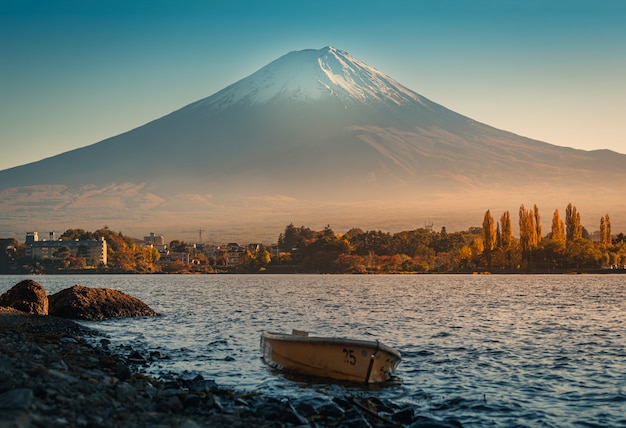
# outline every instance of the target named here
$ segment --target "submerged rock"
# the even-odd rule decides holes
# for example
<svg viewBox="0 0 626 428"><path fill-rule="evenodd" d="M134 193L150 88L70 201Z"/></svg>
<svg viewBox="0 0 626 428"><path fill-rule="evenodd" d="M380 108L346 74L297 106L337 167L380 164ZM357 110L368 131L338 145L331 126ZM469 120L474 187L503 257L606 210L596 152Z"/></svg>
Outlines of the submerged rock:
<svg viewBox="0 0 626 428"><path fill-rule="evenodd" d="M117 290L102 288L91 288L78 285L69 288L49 296L49 314L57 317L95 321L118 317L151 316L159 315L147 305L140 300Z"/></svg>
<svg viewBox="0 0 626 428"><path fill-rule="evenodd" d="M43 287L35 281L31 280L23 280L6 292L0 296L0 306L8 307L31 314L47 315L49 310L49 300Z"/></svg>

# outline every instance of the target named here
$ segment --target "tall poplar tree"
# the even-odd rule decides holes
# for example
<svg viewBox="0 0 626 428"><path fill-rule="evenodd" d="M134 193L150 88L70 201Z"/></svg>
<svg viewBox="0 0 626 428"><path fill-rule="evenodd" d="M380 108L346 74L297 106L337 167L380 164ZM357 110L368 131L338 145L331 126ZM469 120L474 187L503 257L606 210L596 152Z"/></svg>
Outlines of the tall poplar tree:
<svg viewBox="0 0 626 428"><path fill-rule="evenodd" d="M542 237L542 229L540 216L539 211L539 209L536 204L535 204L533 208L534 220L536 232L536 236L537 242L540 242Z"/></svg>
<svg viewBox="0 0 626 428"><path fill-rule="evenodd" d="M498 248L502 248L502 239L501 228L500 223L496 223L496 247Z"/></svg>
<svg viewBox="0 0 626 428"><path fill-rule="evenodd" d="M570 203L569 203L566 209L566 217L565 221L566 227L566 239L569 241L573 240L574 230L575 207Z"/></svg>
<svg viewBox="0 0 626 428"><path fill-rule="evenodd" d="M577 210L576 207L569 203L566 210L566 237L568 241L573 241L582 238L582 227L581 223L580 214Z"/></svg>
<svg viewBox="0 0 626 428"><path fill-rule="evenodd" d="M484 216L482 231L484 247L484 251L488 253L494 249L496 245L496 233L494 220L489 210L487 210Z"/></svg>
<svg viewBox="0 0 626 428"><path fill-rule="evenodd" d="M566 238L565 224L561 219L558 209L556 209L553 215L551 231L551 239L556 243L562 246L565 246Z"/></svg>
<svg viewBox="0 0 626 428"><path fill-rule="evenodd" d="M501 237L502 247L506 248L510 247L513 241L513 234L511 218L509 211L505 211L501 218Z"/></svg>
<svg viewBox="0 0 626 428"><path fill-rule="evenodd" d="M608 214L607 214L601 218L600 224L601 240L601 244L607 246L612 244L610 218Z"/></svg>
<svg viewBox="0 0 626 428"><path fill-rule="evenodd" d="M530 260L531 251L537 246L537 229L535 223L535 219L534 212L529 209L527 211L522 203L519 210L520 241L520 245L522 252L522 259L527 261Z"/></svg>

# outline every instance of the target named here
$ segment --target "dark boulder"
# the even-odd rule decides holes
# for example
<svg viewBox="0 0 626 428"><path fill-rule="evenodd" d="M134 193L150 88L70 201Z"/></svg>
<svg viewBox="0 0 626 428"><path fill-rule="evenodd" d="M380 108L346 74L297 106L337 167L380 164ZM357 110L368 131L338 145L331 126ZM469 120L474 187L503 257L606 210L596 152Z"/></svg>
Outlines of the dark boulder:
<svg viewBox="0 0 626 428"><path fill-rule="evenodd" d="M23 280L6 292L0 296L0 306L8 307L31 314L47 315L49 307L49 300L43 287L38 283L32 280Z"/></svg>
<svg viewBox="0 0 626 428"><path fill-rule="evenodd" d="M49 296L49 314L57 317L92 321L103 320L116 317L153 316L159 315L140 300L117 290L102 288L91 288L78 285L68 288Z"/></svg>

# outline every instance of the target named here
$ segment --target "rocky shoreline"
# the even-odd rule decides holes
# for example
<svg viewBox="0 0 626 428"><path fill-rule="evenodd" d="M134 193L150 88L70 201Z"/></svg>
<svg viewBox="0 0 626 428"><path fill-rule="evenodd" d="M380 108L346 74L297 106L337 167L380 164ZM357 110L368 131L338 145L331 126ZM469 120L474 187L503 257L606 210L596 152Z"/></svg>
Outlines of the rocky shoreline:
<svg viewBox="0 0 626 428"><path fill-rule="evenodd" d="M123 351L109 349L110 341L95 331L68 320L51 316L31 315L8 308L0 308L0 427L185 427L278 427L307 426L380 427L395 426L426 427L462 427L458 420L439 421L415 415L413 408L382 402L374 398L355 397L333 398L323 401L300 400L296 397L279 399L254 393L242 393L222 388L213 381L197 376L191 379L173 375L157 379L143 375L136 368L138 364L145 364L150 359L128 348Z"/></svg>

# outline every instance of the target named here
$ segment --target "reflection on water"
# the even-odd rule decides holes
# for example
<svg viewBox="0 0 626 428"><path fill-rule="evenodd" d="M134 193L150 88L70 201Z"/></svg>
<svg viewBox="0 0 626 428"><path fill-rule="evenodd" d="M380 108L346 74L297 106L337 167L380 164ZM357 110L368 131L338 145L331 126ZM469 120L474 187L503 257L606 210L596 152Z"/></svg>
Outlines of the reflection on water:
<svg viewBox="0 0 626 428"><path fill-rule="evenodd" d="M572 426L580 423L601 426L623 426L626 422L626 342L625 335L626 292L622 276L601 275L515 276L426 275L422 276L211 275L201 276L42 276L33 278L43 285L49 294L78 283L91 287L112 287L142 299L163 316L154 318L122 319L87 324L111 335L113 344L129 344L138 349L158 352L171 358L160 360L150 368L153 374L169 371L199 373L229 387L284 396L362 394L364 387L324 382L286 376L267 367L260 359L259 336L261 331L309 330L311 334L377 339L401 351L403 359L396 372L398 379L386 386L370 388L365 393L417 406L425 414L458 418L466 426ZM19 282L22 277L0 276L0 293Z"/></svg>

